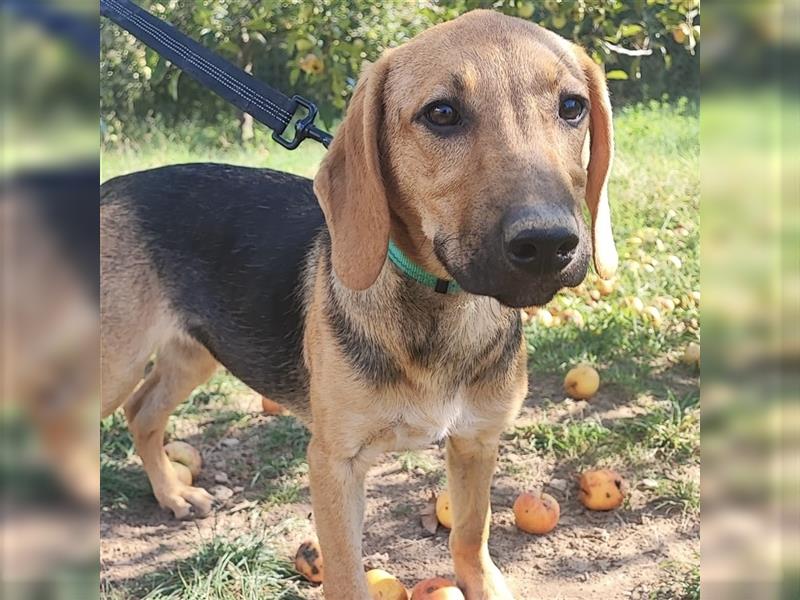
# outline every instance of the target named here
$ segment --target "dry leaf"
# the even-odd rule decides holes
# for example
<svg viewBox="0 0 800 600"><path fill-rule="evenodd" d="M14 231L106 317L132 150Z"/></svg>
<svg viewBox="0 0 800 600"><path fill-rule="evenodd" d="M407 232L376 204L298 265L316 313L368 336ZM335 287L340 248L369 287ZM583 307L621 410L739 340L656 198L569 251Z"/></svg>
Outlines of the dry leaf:
<svg viewBox="0 0 800 600"><path fill-rule="evenodd" d="M436 494L432 492L430 497L423 508L420 511L421 524L425 530L432 534L436 533L438 525L438 519L436 513Z"/></svg>
<svg viewBox="0 0 800 600"><path fill-rule="evenodd" d="M262 410L264 414L271 415L288 415L289 411L284 407L278 403L262 395Z"/></svg>

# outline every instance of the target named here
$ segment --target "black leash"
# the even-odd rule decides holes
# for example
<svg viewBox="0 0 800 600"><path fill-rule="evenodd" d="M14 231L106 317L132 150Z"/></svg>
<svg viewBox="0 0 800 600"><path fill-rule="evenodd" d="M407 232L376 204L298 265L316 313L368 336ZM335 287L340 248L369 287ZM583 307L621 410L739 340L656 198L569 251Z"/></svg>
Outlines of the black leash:
<svg viewBox="0 0 800 600"><path fill-rule="evenodd" d="M333 136L315 126L314 121L317 115L317 105L298 95L290 98L253 77L129 0L100 0L100 13L130 33L157 53L191 76L203 85L274 131L272 138L287 149L296 149L305 138L313 139L328 148ZM282 135L292 121L296 121L294 137L288 138ZM307 113L298 119L298 111L304 109Z"/></svg>

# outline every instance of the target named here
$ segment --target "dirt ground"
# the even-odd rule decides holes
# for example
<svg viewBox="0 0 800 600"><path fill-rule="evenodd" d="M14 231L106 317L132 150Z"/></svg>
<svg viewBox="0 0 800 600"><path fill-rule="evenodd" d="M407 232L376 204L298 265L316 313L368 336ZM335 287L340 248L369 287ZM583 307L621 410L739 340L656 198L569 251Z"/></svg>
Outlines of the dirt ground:
<svg viewBox="0 0 800 600"><path fill-rule="evenodd" d="M663 499L644 468L626 470L623 458L616 465L629 480L631 491L622 509L606 513L588 511L578 502L576 478L580 457L565 459L548 452L522 451L511 433L504 438L492 495L493 516L490 550L518 599L647 598L675 574L674 565L696 564L699 550L699 516ZM159 508L150 494L121 505L104 504L101 526L103 583L117 590L134 589L151 574L167 568L216 536L228 536L237 532L267 530L278 551L291 558L301 541L313 533L305 463L296 456L285 462L292 474L277 488L280 493L265 501L263 479L255 477L263 460L263 442L286 424L286 418L262 415L259 395L241 391L232 401L244 416L231 424L215 422L211 411L205 420L175 418L174 438L185 439L201 450L206 464L197 483L223 499L211 517L181 523ZM388 456L369 474L364 538L365 566L386 568L410 587L425 576L452 576L446 530L440 528L433 536L420 525L419 513L431 493L444 485L443 448L433 446L417 453ZM623 420L647 411L649 399L642 397L619 403L613 386L605 387L590 403L565 400L560 381L552 377L532 377L532 391L517 421L518 426L545 421L556 422L569 418ZM541 488L559 500L562 514L558 528L544 537L525 534L515 528L511 506L518 492ZM699 481L699 465L674 465L674 479ZM303 587L301 594L310 599L322 599L320 588ZM131 477L144 477L133 468Z"/></svg>

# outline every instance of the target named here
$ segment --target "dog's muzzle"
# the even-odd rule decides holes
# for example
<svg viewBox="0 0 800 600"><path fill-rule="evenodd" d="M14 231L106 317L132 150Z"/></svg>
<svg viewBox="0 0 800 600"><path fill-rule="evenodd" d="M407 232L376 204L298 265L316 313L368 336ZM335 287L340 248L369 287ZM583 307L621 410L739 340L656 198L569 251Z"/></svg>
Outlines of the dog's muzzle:
<svg viewBox="0 0 800 600"><path fill-rule="evenodd" d="M436 255L461 287L467 292L494 297L503 304L516 308L547 304L562 287L575 287L585 278L590 258L590 243L587 229L581 218L564 209L545 209L523 206L509 209L494 228L486 234L477 247L456 247L454 243L435 243ZM473 239L468 235L462 239Z"/></svg>

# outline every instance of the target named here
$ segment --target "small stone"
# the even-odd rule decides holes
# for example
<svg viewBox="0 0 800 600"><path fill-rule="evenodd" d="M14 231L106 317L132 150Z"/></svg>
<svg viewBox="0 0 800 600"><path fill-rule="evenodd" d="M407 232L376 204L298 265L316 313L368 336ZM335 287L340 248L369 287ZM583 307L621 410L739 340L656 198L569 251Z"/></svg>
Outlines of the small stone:
<svg viewBox="0 0 800 600"><path fill-rule="evenodd" d="M552 488L559 491L563 492L567 489L568 485L567 480L562 479L553 478L555 479L551 479L548 485Z"/></svg>
<svg viewBox="0 0 800 600"><path fill-rule="evenodd" d="M238 439L234 438L225 438L221 440L221 444L227 447L233 447L237 446L241 443Z"/></svg>
<svg viewBox="0 0 800 600"><path fill-rule="evenodd" d="M387 565L389 560L388 554L378 552L364 557L364 564L372 568L378 568L383 567Z"/></svg>
<svg viewBox="0 0 800 600"><path fill-rule="evenodd" d="M226 473L222 472L217 472L214 477L214 479L216 483L225 484L229 482L229 479Z"/></svg>
<svg viewBox="0 0 800 600"><path fill-rule="evenodd" d="M646 489L653 489L657 488L659 484L657 480L650 478L645 478L640 481L640 486Z"/></svg>
<svg viewBox="0 0 800 600"><path fill-rule="evenodd" d="M235 493L240 493L244 491L244 487L242 486L235 486L233 489Z"/></svg>
<svg viewBox="0 0 800 600"><path fill-rule="evenodd" d="M217 485L210 489L212 495L218 500L223 501L230 499L234 494L233 490L223 485Z"/></svg>
<svg viewBox="0 0 800 600"><path fill-rule="evenodd" d="M256 506L256 502L252 501L245 500L245 501L240 502L233 506L229 512L232 514Z"/></svg>

